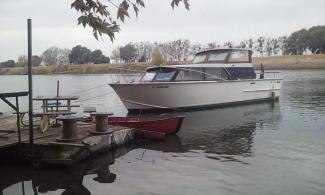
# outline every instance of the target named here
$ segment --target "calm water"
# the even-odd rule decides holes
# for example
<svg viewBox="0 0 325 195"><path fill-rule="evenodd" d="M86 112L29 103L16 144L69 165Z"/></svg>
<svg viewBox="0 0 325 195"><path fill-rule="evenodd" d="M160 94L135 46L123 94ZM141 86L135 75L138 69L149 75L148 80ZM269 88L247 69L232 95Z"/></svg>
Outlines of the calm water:
<svg viewBox="0 0 325 195"><path fill-rule="evenodd" d="M187 112L181 131L175 136L169 137L166 142L150 142L135 144L81 163L69 169L34 170L29 167L4 165L0 165L0 194L133 194L275 194L284 195L325 194L325 70L316 70L314 71L283 71L284 82L280 102L250 105L235 107ZM34 76L35 88L34 95L55 95L57 79L61 82L61 94L81 93L80 104L84 106L96 106L102 110L112 111L117 115L124 115L128 113L117 97L107 85L97 86L111 81L112 77L108 75L85 75L81 76L61 75L53 76ZM0 76L1 91L20 90L26 88L26 76ZM0 111L10 111L4 104L0 104ZM21 102L26 103L25 99Z"/></svg>

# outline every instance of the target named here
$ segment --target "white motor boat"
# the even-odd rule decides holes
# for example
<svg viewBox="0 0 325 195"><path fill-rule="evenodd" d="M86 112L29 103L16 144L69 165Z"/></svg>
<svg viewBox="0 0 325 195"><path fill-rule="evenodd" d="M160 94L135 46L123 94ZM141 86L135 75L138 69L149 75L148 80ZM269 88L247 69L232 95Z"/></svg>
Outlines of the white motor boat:
<svg viewBox="0 0 325 195"><path fill-rule="evenodd" d="M216 49L203 51L196 54L191 64L185 65L179 65L159 66L148 68L140 81L129 83L115 83L110 85L115 91L129 111L136 110L142 110L167 109L175 110L189 108L207 107L236 104L266 100L274 100L279 99L282 79L276 78L264 78L264 70L261 70L260 76L257 77L252 65L252 51L245 49Z"/></svg>

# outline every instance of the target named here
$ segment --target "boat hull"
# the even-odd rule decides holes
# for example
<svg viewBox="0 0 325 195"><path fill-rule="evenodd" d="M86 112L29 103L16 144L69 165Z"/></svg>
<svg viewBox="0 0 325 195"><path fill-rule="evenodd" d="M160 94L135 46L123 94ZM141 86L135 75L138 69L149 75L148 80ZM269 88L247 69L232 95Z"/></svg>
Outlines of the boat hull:
<svg viewBox="0 0 325 195"><path fill-rule="evenodd" d="M250 102L265 100L274 100L279 98L282 81L281 79L254 79L250 80L220 81L204 81L182 82L137 83L127 84L110 84L122 101L128 110L143 110L166 109L179 109L203 107L222 105L230 105L239 103Z"/></svg>
<svg viewBox="0 0 325 195"><path fill-rule="evenodd" d="M140 130L151 131L169 134L173 134L177 133L180 129L184 116L176 116L172 117L158 117L154 118L140 117L109 117L108 120L109 124L114 125L128 127Z"/></svg>

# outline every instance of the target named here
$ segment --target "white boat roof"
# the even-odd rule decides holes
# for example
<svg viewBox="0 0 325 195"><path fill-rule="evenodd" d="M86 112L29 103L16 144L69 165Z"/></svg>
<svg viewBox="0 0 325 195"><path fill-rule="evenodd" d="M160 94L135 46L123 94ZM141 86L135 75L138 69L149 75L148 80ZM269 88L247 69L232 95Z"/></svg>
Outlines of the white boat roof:
<svg viewBox="0 0 325 195"><path fill-rule="evenodd" d="M230 50L235 51L248 51L253 52L253 50L245 48L216 48L214 49L208 49L200 51L194 54L194 55L198 55L204 53L216 51L232 51Z"/></svg>
<svg viewBox="0 0 325 195"><path fill-rule="evenodd" d="M240 67L244 67L251 68L253 67L251 62L229 62L229 61L225 59L225 60L213 62L194 63L182 65L170 65L160 66L162 68L205 68L203 67L210 68L221 68ZM249 61L251 61L251 56L252 52L250 49L238 48L219 48L217 49L211 49L202 51L195 54L196 55L212 53L218 51L223 51L227 52L234 51L249 51ZM148 70L156 68L159 68L159 66L156 66L157 67L152 67L146 69Z"/></svg>
<svg viewBox="0 0 325 195"><path fill-rule="evenodd" d="M239 67L253 67L251 63L226 63L228 64L220 63L221 64L215 63L209 63L205 64L196 64L180 65L169 65L164 67L179 68L196 68L194 67L201 68L205 68L203 67L210 68L222 68Z"/></svg>
<svg viewBox="0 0 325 195"><path fill-rule="evenodd" d="M162 68L196 68L222 68L239 67L246 67L250 68L253 67L251 63L235 63L221 64L213 63L210 63L206 64L191 64L179 65L175 65L157 66L147 68L147 70L161 67Z"/></svg>

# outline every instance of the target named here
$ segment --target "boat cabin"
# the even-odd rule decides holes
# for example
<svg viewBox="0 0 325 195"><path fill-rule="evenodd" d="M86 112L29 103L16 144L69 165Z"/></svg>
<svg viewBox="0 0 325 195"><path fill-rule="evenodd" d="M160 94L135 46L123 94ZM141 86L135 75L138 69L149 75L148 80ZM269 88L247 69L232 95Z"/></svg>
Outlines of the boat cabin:
<svg viewBox="0 0 325 195"><path fill-rule="evenodd" d="M202 81L225 80L250 79L256 79L256 75L252 65L252 51L245 49L215 49L213 50L208 50L197 53L194 58L191 64L187 65L176 65L156 67L148 68L146 74L142 77L141 81L146 82L167 82L190 81Z"/></svg>

